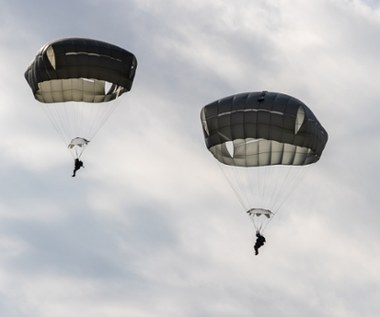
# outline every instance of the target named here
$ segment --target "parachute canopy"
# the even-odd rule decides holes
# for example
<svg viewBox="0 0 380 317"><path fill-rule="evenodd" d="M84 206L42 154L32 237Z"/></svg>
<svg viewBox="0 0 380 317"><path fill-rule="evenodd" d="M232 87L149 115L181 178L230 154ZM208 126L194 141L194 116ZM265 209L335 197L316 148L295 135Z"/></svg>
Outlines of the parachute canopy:
<svg viewBox="0 0 380 317"><path fill-rule="evenodd" d="M257 166L282 165L306 165L318 161L327 142L328 134L308 107L296 98L280 93L263 91L265 92L257 92L241 93L217 100L205 106L201 111L201 118L206 145L209 150L218 161L227 165L252 167Z"/></svg>
<svg viewBox="0 0 380 317"><path fill-rule="evenodd" d="M132 85L137 65L137 60L133 54L117 46L96 40L80 38L65 38L47 44L40 49L34 60L25 73L25 77L36 99L41 102L48 103L71 101L98 102L108 101L114 99L123 93L130 90ZM108 90L106 86L106 82L111 83Z"/></svg>

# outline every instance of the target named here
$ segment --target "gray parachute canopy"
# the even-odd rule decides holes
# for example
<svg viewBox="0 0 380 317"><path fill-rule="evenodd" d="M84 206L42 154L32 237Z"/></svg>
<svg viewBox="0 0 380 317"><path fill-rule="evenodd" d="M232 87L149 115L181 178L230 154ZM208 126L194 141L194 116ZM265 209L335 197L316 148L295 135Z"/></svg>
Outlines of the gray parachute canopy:
<svg viewBox="0 0 380 317"><path fill-rule="evenodd" d="M34 60L25 73L25 77L36 99L41 102L48 103L72 101L85 102L102 102L112 100L131 89L137 65L137 60L133 54L117 46L96 40L80 38L65 38L47 44L41 48ZM110 88L107 90L106 82L110 84Z"/></svg>
<svg viewBox="0 0 380 317"><path fill-rule="evenodd" d="M306 165L318 161L328 140L328 134L308 107L296 98L280 93L263 91L244 93L234 95L220 99L205 106L201 111L201 118L206 146L216 159L222 163L229 165L250 167L255 166L282 165Z"/></svg>

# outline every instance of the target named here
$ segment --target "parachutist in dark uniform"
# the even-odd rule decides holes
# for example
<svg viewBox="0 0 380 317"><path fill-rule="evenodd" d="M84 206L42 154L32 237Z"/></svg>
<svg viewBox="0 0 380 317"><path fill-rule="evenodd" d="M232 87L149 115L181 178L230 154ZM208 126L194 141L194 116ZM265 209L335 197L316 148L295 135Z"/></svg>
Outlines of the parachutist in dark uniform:
<svg viewBox="0 0 380 317"><path fill-rule="evenodd" d="M83 162L77 158L76 157L74 164L74 168L72 177L75 177L76 176L76 172L82 167L84 167Z"/></svg>
<svg viewBox="0 0 380 317"><path fill-rule="evenodd" d="M262 246L263 246L266 241L265 237L263 235L262 236L258 230L256 233L256 236L257 238L254 246L255 254L256 255L258 255L258 249Z"/></svg>

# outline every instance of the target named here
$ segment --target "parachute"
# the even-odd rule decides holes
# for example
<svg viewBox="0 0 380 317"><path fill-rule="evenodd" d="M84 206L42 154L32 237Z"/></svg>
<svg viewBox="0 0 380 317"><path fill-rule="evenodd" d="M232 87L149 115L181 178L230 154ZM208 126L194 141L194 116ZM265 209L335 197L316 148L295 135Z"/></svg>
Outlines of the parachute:
<svg viewBox="0 0 380 317"><path fill-rule="evenodd" d="M218 162L226 178L238 197L240 202L247 212L257 230L262 231L278 211L291 192L299 182L305 167L319 161L328 139L328 135L311 110L299 100L291 96L281 93L264 91L237 94L217 100L203 107L201 111L201 120L206 146Z"/></svg>
<svg viewBox="0 0 380 317"><path fill-rule="evenodd" d="M257 208L252 208L247 211L247 213L252 221L256 229L256 230L261 231L264 225L269 222L269 221L273 216L274 215L271 211L267 209Z"/></svg>
<svg viewBox="0 0 380 317"><path fill-rule="evenodd" d="M39 101L53 125L75 158L79 158L88 144L93 138L117 106L119 98L123 93L130 91L136 71L137 61L134 55L128 51L117 46L97 40L81 38L65 38L44 45L37 54L25 73L25 77L31 89L35 99Z"/></svg>

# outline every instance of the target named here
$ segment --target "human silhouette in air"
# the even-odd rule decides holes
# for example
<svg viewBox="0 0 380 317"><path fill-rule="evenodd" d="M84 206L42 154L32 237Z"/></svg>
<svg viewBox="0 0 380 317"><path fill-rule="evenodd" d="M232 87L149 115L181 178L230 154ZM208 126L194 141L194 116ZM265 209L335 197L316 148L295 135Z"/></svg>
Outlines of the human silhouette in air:
<svg viewBox="0 0 380 317"><path fill-rule="evenodd" d="M263 246L266 241L265 237L263 235L262 236L258 230L256 233L256 238L257 236L256 241L254 246L255 254L256 255L260 254L258 253L258 249L262 246Z"/></svg>
<svg viewBox="0 0 380 317"><path fill-rule="evenodd" d="M74 164L74 168L72 177L75 177L76 175L76 173L82 166L84 169L84 165L82 161L80 160L78 159L80 158L76 158Z"/></svg>

